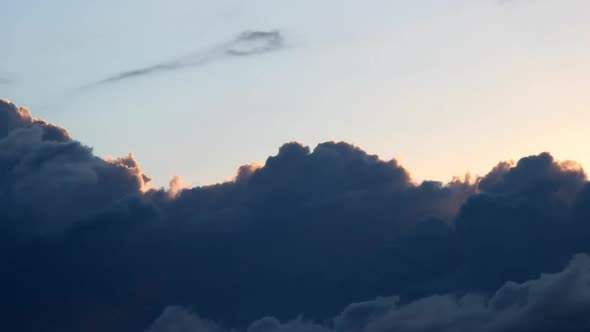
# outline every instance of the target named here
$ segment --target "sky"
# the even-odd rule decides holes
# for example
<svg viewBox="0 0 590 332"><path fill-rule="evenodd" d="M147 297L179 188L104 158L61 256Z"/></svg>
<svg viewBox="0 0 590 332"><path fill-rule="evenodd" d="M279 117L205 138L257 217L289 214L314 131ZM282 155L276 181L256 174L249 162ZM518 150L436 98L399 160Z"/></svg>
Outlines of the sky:
<svg viewBox="0 0 590 332"><path fill-rule="evenodd" d="M174 174L195 185L217 183L231 177L240 164L262 162L284 142L299 141L312 146L330 140L351 142L385 159L395 158L412 171L413 180L432 179L446 181L466 173L484 175L495 162L550 150L559 159L574 159L590 165L590 158L584 144L590 118L590 64L590 23L587 19L590 3L583 0L552 1L542 0L352 1L236 1L142 0L86 2L67 0L52 1L24 0L3 3L2 49L0 56L0 95L32 110L35 115L66 127L73 136L92 147L98 156L123 156L132 151L156 185L165 185ZM125 72L203 55L229 43L247 31L279 31L283 43L275 50L245 57L222 57L217 60L104 84L95 83Z"/></svg>
<svg viewBox="0 0 590 332"><path fill-rule="evenodd" d="M589 2L536 0L310 1L110 1L95 2L22 0L3 3L0 62L0 314L0 332L394 332L590 332L590 160L586 145L590 117Z"/></svg>

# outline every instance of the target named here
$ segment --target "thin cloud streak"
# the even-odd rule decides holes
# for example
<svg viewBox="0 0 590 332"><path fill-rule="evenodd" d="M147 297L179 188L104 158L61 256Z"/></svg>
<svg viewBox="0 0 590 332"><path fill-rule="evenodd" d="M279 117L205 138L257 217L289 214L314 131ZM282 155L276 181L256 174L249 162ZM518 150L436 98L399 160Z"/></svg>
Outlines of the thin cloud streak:
<svg viewBox="0 0 590 332"><path fill-rule="evenodd" d="M187 68L201 66L216 61L231 57L236 57L253 56L279 50L283 47L283 37L279 30L273 30L271 31L247 31L240 34L232 40L211 48L198 51L190 55L146 67L125 71L94 83L93 85L100 85L119 82L127 79L155 74L161 72L181 70Z"/></svg>

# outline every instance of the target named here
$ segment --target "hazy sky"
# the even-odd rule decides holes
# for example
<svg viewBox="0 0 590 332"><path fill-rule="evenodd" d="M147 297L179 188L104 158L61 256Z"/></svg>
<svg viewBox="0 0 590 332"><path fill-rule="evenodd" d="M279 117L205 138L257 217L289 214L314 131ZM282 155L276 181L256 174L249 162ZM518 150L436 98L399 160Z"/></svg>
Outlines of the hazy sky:
<svg viewBox="0 0 590 332"><path fill-rule="evenodd" d="M263 160L286 141L300 141L312 146L326 140L345 140L385 159L396 157L410 170L417 181L426 178L446 181L469 170L477 175L488 171L495 162L548 150L560 159L576 159L590 166L590 154L586 148L590 122L590 2L585 0L431 0L409 1L379 0L309 0L287 1L265 0L170 0L84 1L72 0L24 0L3 2L0 62L0 96L31 108L34 114L65 126L75 138L93 147L98 155L123 155L132 151L158 186L177 173L196 185L217 182L233 175L240 164ZM283 39L280 49L246 57L228 56L196 66L160 72L97 86L92 84L125 72L170 63L209 52L235 40L243 31L279 31Z"/></svg>

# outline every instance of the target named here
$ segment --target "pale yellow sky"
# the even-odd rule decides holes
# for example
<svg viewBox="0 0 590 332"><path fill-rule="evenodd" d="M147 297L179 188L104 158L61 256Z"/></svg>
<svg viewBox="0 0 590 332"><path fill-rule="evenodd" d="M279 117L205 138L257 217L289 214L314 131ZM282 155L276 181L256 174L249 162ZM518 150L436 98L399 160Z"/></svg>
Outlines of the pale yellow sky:
<svg viewBox="0 0 590 332"><path fill-rule="evenodd" d="M327 140L347 141L383 158L399 157L416 179L450 180L453 175L485 173L498 162L548 150L560 159L574 159L590 165L590 155L586 148L589 118L590 92L590 0L519 0L501 4L496 0L366 0L285 1L255 0L246 3L237 0L203 1L171 0L168 4L130 0L123 5L107 0L90 6L71 4L28 8L16 1L7 4L15 15L8 17L0 36L4 43L0 60L0 74L16 83L2 86L2 96L31 107L34 114L67 127L76 138L93 147L98 155L125 155L132 151L157 185L165 185L174 174L196 185L209 184L232 176L241 164L264 160L287 141L300 141L312 146ZM133 68L143 68L217 45L246 30L281 30L286 48L277 52L131 80L81 94L68 92L78 87ZM65 14L53 8L68 8L70 20L55 20Z"/></svg>

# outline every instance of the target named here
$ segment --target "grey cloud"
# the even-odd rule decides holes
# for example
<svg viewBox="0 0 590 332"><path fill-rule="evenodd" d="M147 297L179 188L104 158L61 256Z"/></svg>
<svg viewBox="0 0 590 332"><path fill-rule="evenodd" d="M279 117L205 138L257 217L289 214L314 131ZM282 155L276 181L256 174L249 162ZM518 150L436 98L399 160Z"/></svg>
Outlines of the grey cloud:
<svg viewBox="0 0 590 332"><path fill-rule="evenodd" d="M499 332L577 331L586 331L590 326L590 258L585 254L579 254L574 257L563 271L552 274L544 274L537 278L523 283L508 282L490 297L483 296L479 294L453 295L438 295L417 300L408 304L400 305L395 298L389 311L383 312L376 303L377 310L375 314L361 330L375 332L398 331L402 332L435 331L457 332L466 331ZM344 327L344 331L355 331Z"/></svg>
<svg viewBox="0 0 590 332"><path fill-rule="evenodd" d="M73 222L97 212L118 198L130 193L137 193L148 179L142 174L139 166L132 155L109 162L94 156L91 149L73 140L65 129L32 117L29 110L15 105L7 100L0 100L0 220L0 231L8 229L18 229L31 234L42 234L62 231L72 225Z"/></svg>
<svg viewBox="0 0 590 332"><path fill-rule="evenodd" d="M351 304L329 323L317 324L300 318L282 323L274 317L267 317L252 323L247 332L404 332L459 332L470 331L493 332L543 332L586 331L590 328L590 257L584 254L579 254L574 257L563 271L551 274L544 274L537 278L522 283L508 282L489 297L476 293L461 295L435 295L403 304L398 297L381 298L364 302ZM213 332L230 331L220 325L212 323L180 307L169 307L146 332Z"/></svg>
<svg viewBox="0 0 590 332"><path fill-rule="evenodd" d="M27 108L18 106L6 99L0 99L0 138L4 137L12 130L21 127L30 126L33 122L33 120L30 112Z"/></svg>
<svg viewBox="0 0 590 332"><path fill-rule="evenodd" d="M43 131L44 139L59 141L64 141L71 140L71 137L65 128L45 122L44 120L32 117L30 110L25 107L18 106L7 99L0 99L0 139L6 137L12 130L20 128L29 128L33 126L39 126Z"/></svg>
<svg viewBox="0 0 590 332"><path fill-rule="evenodd" d="M229 55L242 56L249 56L268 52L280 49L283 45L283 37L279 31L272 31L268 32L262 31L251 31L249 32L245 32L236 38L232 44L228 46L225 52Z"/></svg>
<svg viewBox="0 0 590 332"><path fill-rule="evenodd" d="M203 318L191 311L178 306L171 306L166 308L160 316L145 332L239 332L236 330L224 328L222 324L213 322ZM334 332L331 328L307 321L302 318L298 318L284 323L282 323L277 318L269 316L261 319L254 322L247 328L246 332Z"/></svg>
<svg viewBox="0 0 590 332"><path fill-rule="evenodd" d="M155 321L149 329L149 332L223 332L222 328L214 322L203 319L197 315L181 307L176 306L172 306L165 309L161 316Z"/></svg>
<svg viewBox="0 0 590 332"><path fill-rule="evenodd" d="M118 82L126 79L144 76L161 72L181 70L186 68L195 67L232 57L243 56L252 56L279 50L283 47L283 36L277 29L272 31L246 31L229 41L207 49L203 49L189 55L150 66L127 71L111 76L94 84L105 84Z"/></svg>

